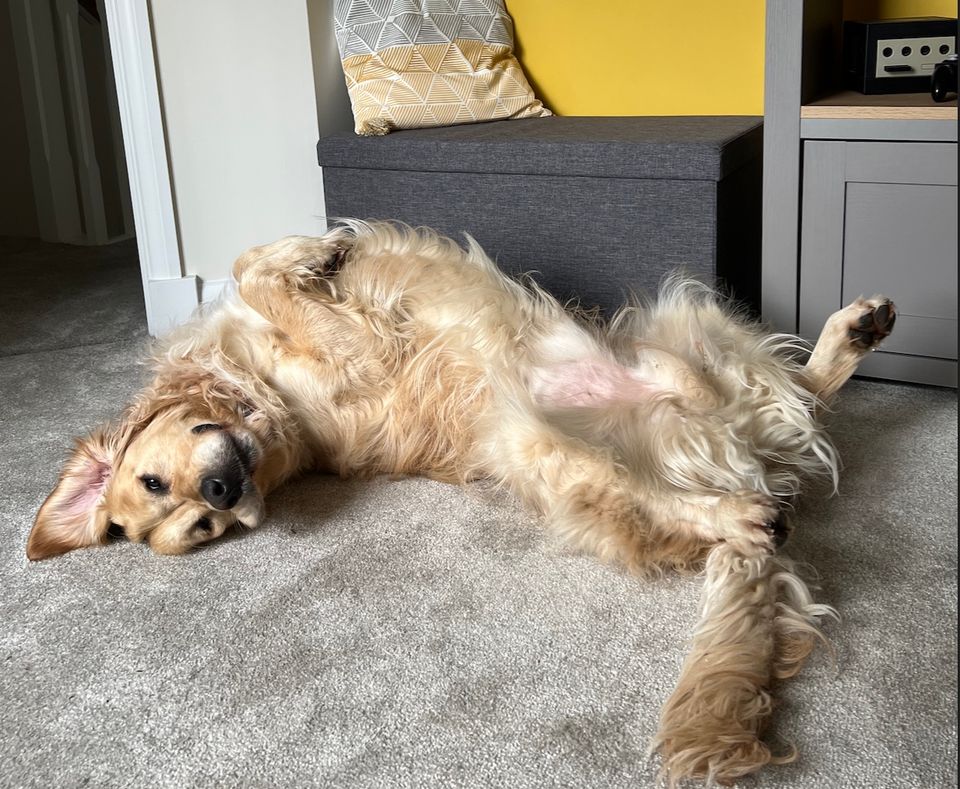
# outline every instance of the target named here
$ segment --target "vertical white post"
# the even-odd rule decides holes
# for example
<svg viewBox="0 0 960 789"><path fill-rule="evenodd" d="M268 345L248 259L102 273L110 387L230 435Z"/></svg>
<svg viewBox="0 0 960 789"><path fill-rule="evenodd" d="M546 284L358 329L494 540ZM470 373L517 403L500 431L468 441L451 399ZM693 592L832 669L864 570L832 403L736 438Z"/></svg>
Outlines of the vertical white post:
<svg viewBox="0 0 960 789"><path fill-rule="evenodd" d="M117 176L117 186L119 191L122 216L122 230L121 237L132 237L135 232L130 191L124 154L124 147L117 96L117 90L112 60L106 11L103 0L97 0L97 6L101 22L100 27L105 58L106 95L110 118L111 140Z"/></svg>
<svg viewBox="0 0 960 789"><path fill-rule="evenodd" d="M181 263L155 63L151 25L146 0L104 0L124 143L134 220L143 279L149 331L156 336L186 319L200 302L196 277L182 277Z"/></svg>

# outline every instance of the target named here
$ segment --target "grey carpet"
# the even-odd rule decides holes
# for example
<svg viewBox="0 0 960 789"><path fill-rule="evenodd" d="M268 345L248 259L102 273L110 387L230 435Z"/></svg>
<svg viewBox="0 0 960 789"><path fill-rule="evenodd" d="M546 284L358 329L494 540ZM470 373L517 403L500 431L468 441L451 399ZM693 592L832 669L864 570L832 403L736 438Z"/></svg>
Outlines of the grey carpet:
<svg viewBox="0 0 960 789"><path fill-rule="evenodd" d="M421 480L346 482L318 476L289 485L270 500L271 517L261 529L175 559L155 556L142 546L118 543L31 565L22 552L33 515L55 479L70 438L115 414L141 381L142 313L134 252L128 247L122 275L101 277L125 255L113 248L78 279L59 282L55 299L37 282L26 299L6 292L0 329L0 787L118 787L642 787L654 785L658 762L643 755L677 675L696 615L699 581L672 577L646 584L556 547L535 521L512 502ZM816 488L805 497L788 553L817 567L822 577L818 598L839 608L844 622L827 626L837 659L820 650L797 679L782 684L772 737L796 743L800 759L741 782L756 787L949 787L957 784L957 396L950 390L857 380L847 386L832 421L845 466L838 498ZM75 272L71 259L97 258L95 251L63 248L3 262L27 283L39 271ZM92 321L90 305L113 304Z"/></svg>
<svg viewBox="0 0 960 789"><path fill-rule="evenodd" d="M133 336L145 336L145 314L140 271L136 261L136 241L132 239L106 246L90 247L45 243L35 239L0 237L0 268L3 272L4 286L0 291L0 353L5 355L81 345L90 345Z"/></svg>

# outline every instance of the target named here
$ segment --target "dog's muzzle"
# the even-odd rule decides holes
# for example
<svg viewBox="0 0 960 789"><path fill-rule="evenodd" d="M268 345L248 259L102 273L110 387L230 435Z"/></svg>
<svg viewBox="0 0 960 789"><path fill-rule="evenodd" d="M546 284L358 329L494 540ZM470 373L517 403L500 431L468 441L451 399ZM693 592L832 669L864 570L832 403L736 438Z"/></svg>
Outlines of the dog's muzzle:
<svg viewBox="0 0 960 789"><path fill-rule="evenodd" d="M200 492L205 501L214 509L224 511L233 509L251 486L252 461L251 450L243 440L239 440L226 430L220 433L214 462L210 464L211 470L202 477L200 484ZM219 429L218 425L204 425L194 428L194 432Z"/></svg>

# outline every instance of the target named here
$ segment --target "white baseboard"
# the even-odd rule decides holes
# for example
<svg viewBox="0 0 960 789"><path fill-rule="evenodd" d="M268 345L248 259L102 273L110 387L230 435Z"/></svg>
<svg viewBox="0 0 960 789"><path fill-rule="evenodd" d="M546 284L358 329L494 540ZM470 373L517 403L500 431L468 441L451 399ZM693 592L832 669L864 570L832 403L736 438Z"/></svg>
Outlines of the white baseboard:
<svg viewBox="0 0 960 789"><path fill-rule="evenodd" d="M155 337L162 336L178 325L189 319L199 305L199 284L196 276L184 276L186 277L163 279L151 279L146 282L147 301L149 306L147 313L149 333Z"/></svg>
<svg viewBox="0 0 960 789"><path fill-rule="evenodd" d="M146 284L146 291L150 306L148 313L148 330L151 336L159 337L191 318L200 305L214 302L235 285L234 279L202 280L196 276L191 275L178 278L148 280Z"/></svg>
<svg viewBox="0 0 960 789"><path fill-rule="evenodd" d="M200 295L200 303L207 304L216 300L221 296L226 289L233 287L235 281L231 278L226 279L210 280L203 280L201 284Z"/></svg>

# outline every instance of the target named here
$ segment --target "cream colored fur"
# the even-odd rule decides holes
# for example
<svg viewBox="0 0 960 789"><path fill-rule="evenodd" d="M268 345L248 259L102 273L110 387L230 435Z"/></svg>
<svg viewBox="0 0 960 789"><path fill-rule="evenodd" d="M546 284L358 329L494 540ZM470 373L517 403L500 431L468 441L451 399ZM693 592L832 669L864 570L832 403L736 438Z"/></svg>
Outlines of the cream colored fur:
<svg viewBox="0 0 960 789"><path fill-rule="evenodd" d="M457 483L486 479L524 499L565 541L639 575L707 567L702 617L675 693L666 706L656 743L671 782L690 776L728 782L775 759L760 737L771 707L770 682L796 672L818 633L815 622L829 609L816 605L789 562L774 553L786 530L783 513L811 474L837 478L838 458L818 419L823 405L893 325L894 305L880 297L860 301L831 318L813 354L795 336L771 335L735 313L706 286L678 276L666 280L656 302L623 310L607 327L580 320L535 286L506 278L472 240L465 248L430 231L349 221L319 238L293 237L247 251L235 264L237 291L162 342L152 361L154 379L116 423L83 440L39 514L27 545L31 559L105 541L111 524L163 553L182 553L237 524L253 528L263 520L263 497L298 473L321 469L345 475L418 474Z"/></svg>

